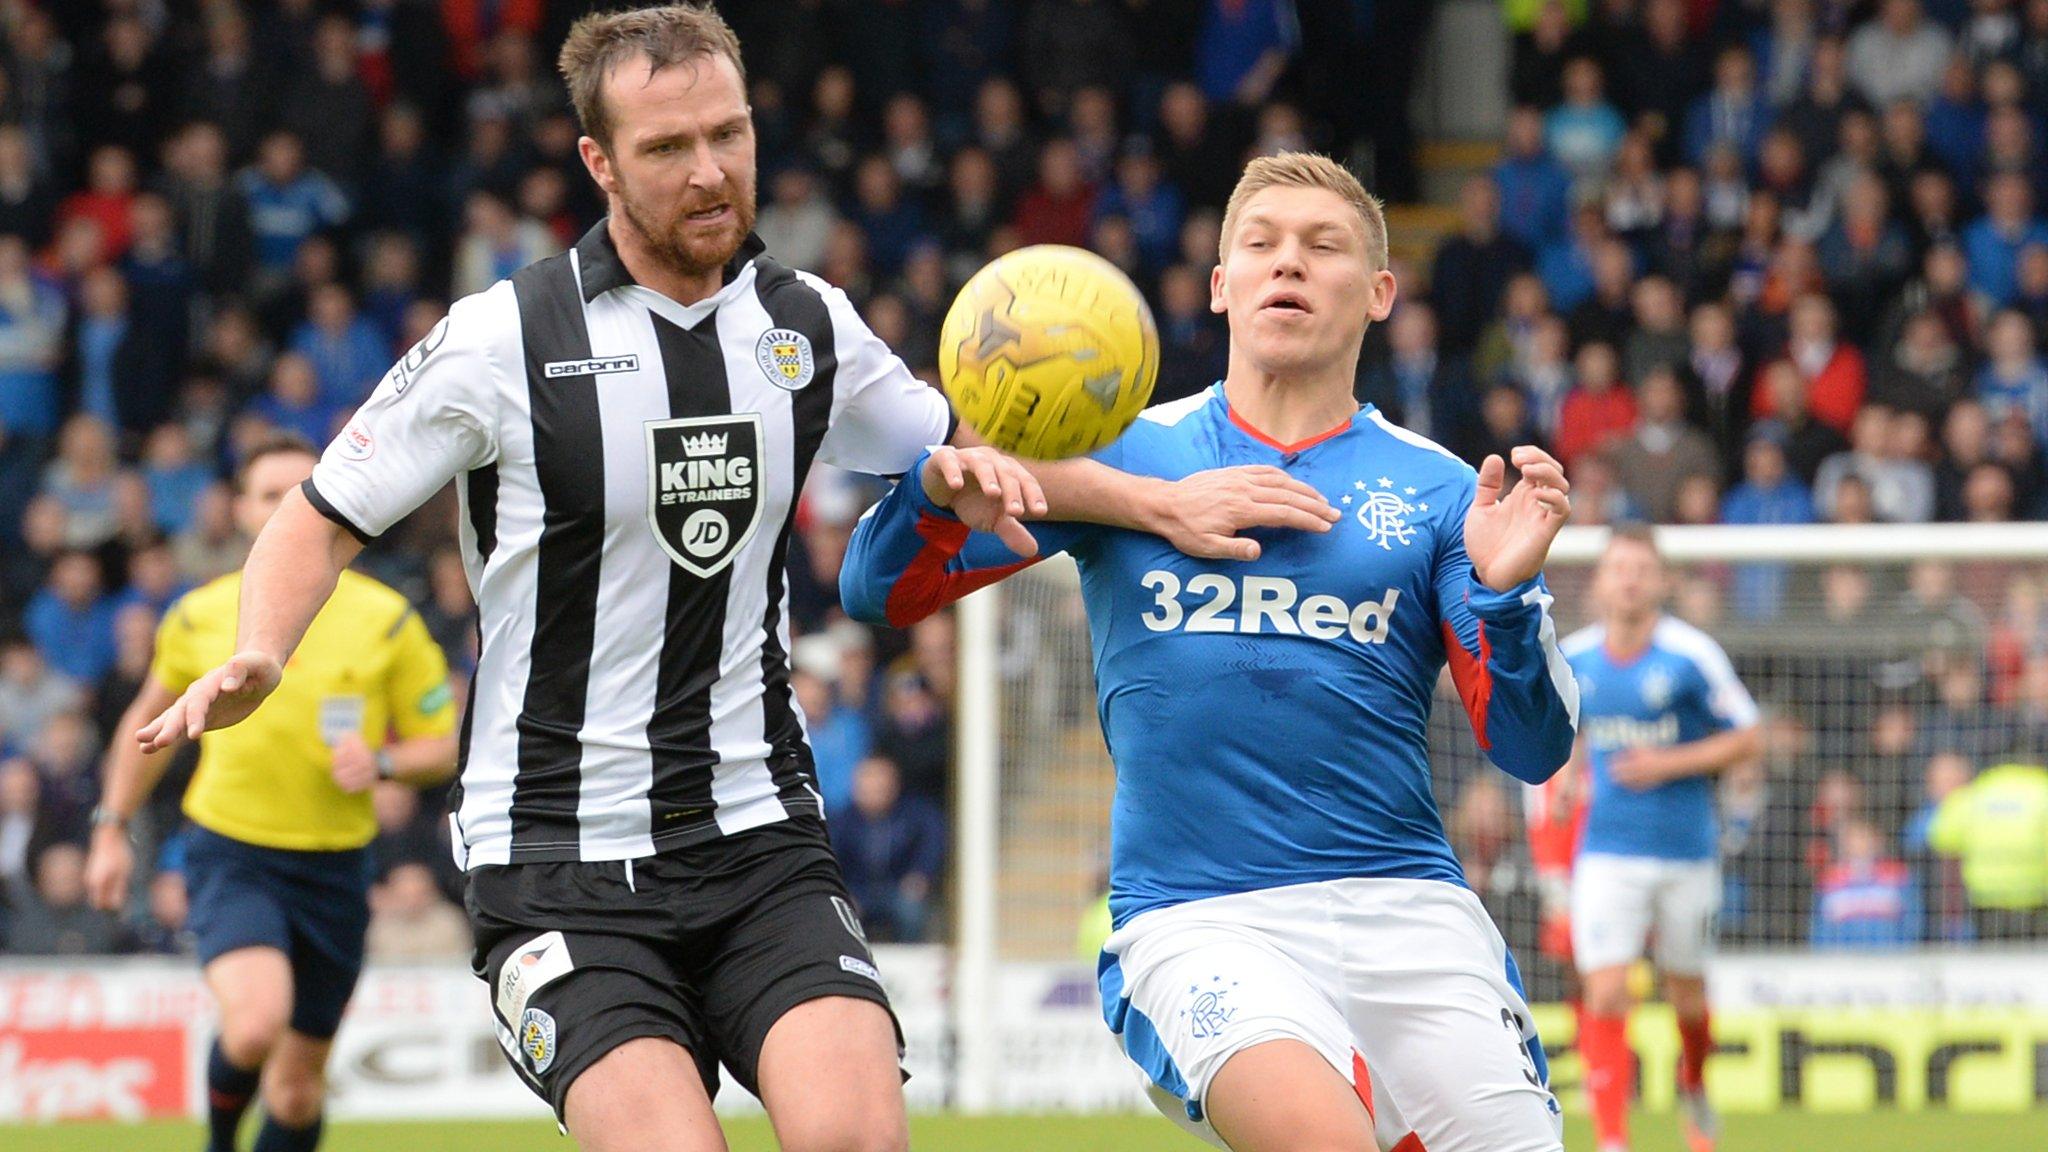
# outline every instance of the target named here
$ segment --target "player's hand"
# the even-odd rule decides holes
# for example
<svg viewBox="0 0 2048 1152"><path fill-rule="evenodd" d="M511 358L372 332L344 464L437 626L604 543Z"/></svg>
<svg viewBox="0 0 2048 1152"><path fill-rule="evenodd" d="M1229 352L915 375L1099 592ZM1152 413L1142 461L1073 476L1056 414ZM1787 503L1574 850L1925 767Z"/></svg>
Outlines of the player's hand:
<svg viewBox="0 0 2048 1152"><path fill-rule="evenodd" d="M1514 448L1511 457L1521 476L1510 492L1502 493L1506 465L1498 454L1487 457L1479 469L1476 494L1465 524L1466 550L1483 584L1496 591L1505 591L1536 576L1542 569L1548 550L1570 515L1569 484L1558 461L1540 449L1527 445Z"/></svg>
<svg viewBox="0 0 2048 1152"><path fill-rule="evenodd" d="M145 752L155 753L175 746L181 740L197 740L203 732L232 726L251 715L278 685L283 671L277 659L259 652L243 652L192 683L173 704L136 734Z"/></svg>
<svg viewBox="0 0 2048 1152"><path fill-rule="evenodd" d="M922 470L920 478L928 497L938 506L951 509L960 520L976 531L992 532L1021 557L1035 556L1039 550L1037 541L1022 524L1023 515L1044 516L1049 508L1038 482L1020 462L989 446L960 448L943 446L933 449Z"/></svg>
<svg viewBox="0 0 2048 1152"><path fill-rule="evenodd" d="M85 880L87 895L92 907L104 911L119 911L125 904L134 866L134 852L125 830L111 825L94 829L85 870Z"/></svg>
<svg viewBox="0 0 2048 1152"><path fill-rule="evenodd" d="M1342 516L1319 491L1274 466L1250 465L1200 471L1173 483L1163 513L1163 521L1153 530L1186 555L1203 558L1254 561L1262 554L1259 541L1238 535L1251 528L1280 528L1319 533L1327 532Z"/></svg>
<svg viewBox="0 0 2048 1152"><path fill-rule="evenodd" d="M1669 770L1666 760L1657 748L1636 747L1623 749L1616 753L1610 763L1609 774L1615 782L1633 791L1641 791L1656 787L1674 778L1674 773Z"/></svg>
<svg viewBox="0 0 2048 1152"><path fill-rule="evenodd" d="M331 775L336 785L345 793L358 794L366 791L377 783L377 770L373 755L360 735L350 733L339 741L332 749Z"/></svg>

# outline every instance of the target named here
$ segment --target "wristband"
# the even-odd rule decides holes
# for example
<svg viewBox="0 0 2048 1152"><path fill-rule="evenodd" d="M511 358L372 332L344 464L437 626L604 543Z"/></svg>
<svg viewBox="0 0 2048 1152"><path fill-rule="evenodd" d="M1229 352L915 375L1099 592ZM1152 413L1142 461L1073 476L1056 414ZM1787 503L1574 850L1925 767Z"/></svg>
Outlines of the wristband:
<svg viewBox="0 0 2048 1152"><path fill-rule="evenodd" d="M392 755L388 749L378 749L373 758L375 766L377 779L381 781L391 781L396 779L396 771Z"/></svg>

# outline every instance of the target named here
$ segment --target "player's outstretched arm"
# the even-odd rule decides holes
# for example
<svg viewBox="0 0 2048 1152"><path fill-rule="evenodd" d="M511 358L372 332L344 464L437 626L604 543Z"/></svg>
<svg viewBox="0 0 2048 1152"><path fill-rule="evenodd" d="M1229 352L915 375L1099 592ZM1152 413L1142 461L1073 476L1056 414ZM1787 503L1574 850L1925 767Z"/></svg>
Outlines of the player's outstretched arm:
<svg viewBox="0 0 2048 1152"><path fill-rule="evenodd" d="M1142 531L1162 537L1184 554L1204 558L1256 561L1261 551L1257 541L1239 534L1257 526L1326 533L1341 516L1318 490L1275 467L1256 466L1209 469L1176 481L1128 473L1088 456L1056 461L1012 461L1027 474L1041 499L1011 502L1008 515L1017 519L1066 521ZM982 531L993 530L984 521L993 513L967 492L967 499L953 505L960 518ZM955 432L953 444L961 448L980 448L983 442L964 423ZM1003 536L1021 554L1030 555L1014 543L1014 533Z"/></svg>
<svg viewBox="0 0 2048 1152"><path fill-rule="evenodd" d="M1087 532L1082 525L1043 523L1027 532L1004 507L1011 498L1030 504L1028 476L999 475L994 471L1017 463L990 448L938 448L919 459L901 484L863 517L852 537L839 574L842 604L851 617L872 623L906 627L975 590L995 582L1043 557L1065 549ZM979 503L982 520L996 514L1011 520L1014 533L974 532L967 512L955 509Z"/></svg>
<svg viewBox="0 0 2048 1152"><path fill-rule="evenodd" d="M1567 484L1556 461L1536 448L1521 447L1513 454L1523 476L1511 491L1503 493L1504 461L1492 456L1480 468L1464 532L1447 534L1437 560L1436 581L1450 667L1476 738L1495 765L1524 781L1540 784L1570 759L1576 732L1578 697L1576 682L1557 644L1556 628L1548 610L1553 601L1540 575L1548 549L1568 516Z"/></svg>
<svg viewBox="0 0 2048 1152"><path fill-rule="evenodd" d="M289 491L253 545L243 574L236 655L194 681L178 699L137 732L143 751L159 752L187 739L196 740L205 731L231 726L254 712L280 682L284 664L335 587L340 573L363 547L353 535L315 509L300 490Z"/></svg>

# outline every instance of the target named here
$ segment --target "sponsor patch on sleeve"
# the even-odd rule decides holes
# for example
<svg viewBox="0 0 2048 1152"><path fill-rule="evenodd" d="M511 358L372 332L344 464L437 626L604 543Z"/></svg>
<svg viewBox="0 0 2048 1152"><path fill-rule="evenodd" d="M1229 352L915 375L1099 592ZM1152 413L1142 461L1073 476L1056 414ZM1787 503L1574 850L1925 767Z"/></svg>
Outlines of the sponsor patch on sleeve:
<svg viewBox="0 0 2048 1152"><path fill-rule="evenodd" d="M878 970L870 963L860 958L842 954L839 958L839 965L844 971L861 975L879 984L882 982Z"/></svg>

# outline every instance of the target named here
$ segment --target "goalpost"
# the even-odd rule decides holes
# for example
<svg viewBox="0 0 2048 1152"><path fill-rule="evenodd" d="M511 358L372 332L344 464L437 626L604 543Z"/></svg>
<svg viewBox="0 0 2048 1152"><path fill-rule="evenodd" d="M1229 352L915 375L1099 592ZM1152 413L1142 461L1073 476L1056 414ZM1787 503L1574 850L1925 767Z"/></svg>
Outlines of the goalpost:
<svg viewBox="0 0 2048 1152"><path fill-rule="evenodd" d="M1677 572L1671 609L1719 638L1767 715L1764 763L1723 781L1723 847L1729 881L1723 950L1793 953L1812 949L1816 876L1848 819L1872 826L1893 856L1910 863L1926 891L1924 951L1975 949L1954 868L1913 845L1914 823L1937 790L2048 733L2048 524L1660 527L1656 539ZM1005 1065L1001 978L1006 965L1082 960L1076 934L1107 869L1108 808L1115 781L1097 725L1088 634L1073 563L1059 556L967 598L959 607L958 767L951 1010L957 1107L973 1113L996 1106ZM1522 960L1533 1001L1558 996L1560 975L1536 957L1536 889L1521 842L1520 786L1484 765L1447 681L1439 685L1430 738L1438 801L1473 882ZM1570 527L1554 546L1547 571L1561 634L1588 622L1587 576L1606 539L1606 528Z"/></svg>

